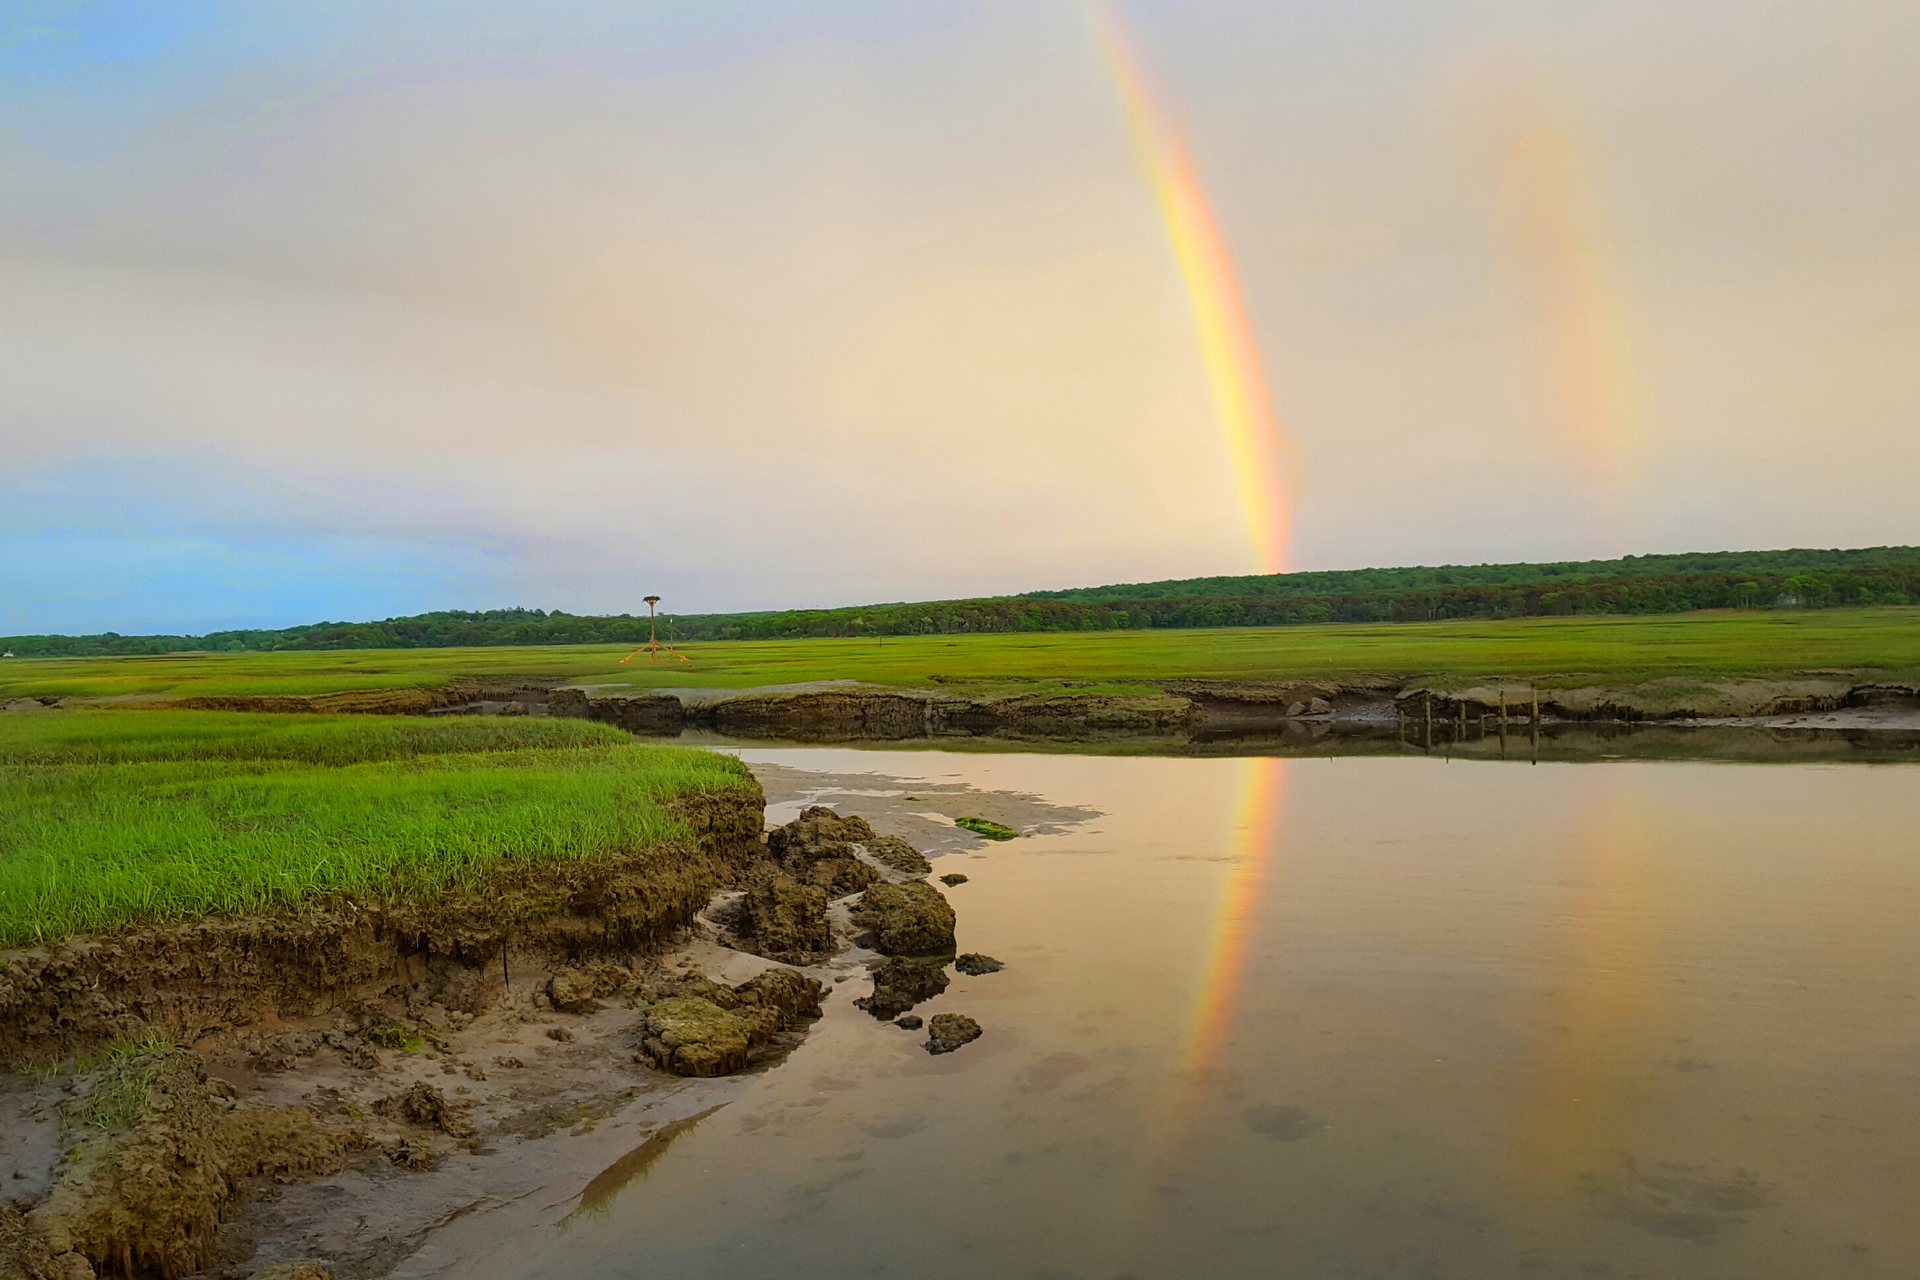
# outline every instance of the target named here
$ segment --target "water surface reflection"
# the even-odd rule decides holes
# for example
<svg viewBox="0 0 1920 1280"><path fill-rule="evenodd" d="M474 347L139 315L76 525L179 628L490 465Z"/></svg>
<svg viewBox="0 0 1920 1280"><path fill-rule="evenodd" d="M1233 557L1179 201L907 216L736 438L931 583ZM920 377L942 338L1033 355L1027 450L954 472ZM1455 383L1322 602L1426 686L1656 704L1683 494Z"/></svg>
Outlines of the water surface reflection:
<svg viewBox="0 0 1920 1280"><path fill-rule="evenodd" d="M1890 1277L1920 1274L1920 1125L1918 776L1902 765L1504 764L1430 758L1250 759L997 755L806 748L745 751L747 760L867 778L869 793L945 782L1030 793L1101 815L1051 834L939 857L935 872L959 871L960 946L1005 959L1005 971L955 980L916 1013L966 1012L987 1028L982 1039L944 1058L853 1008L850 982L794 1057L649 1160L648 1176L606 1196L604 1211L524 1234L459 1273L474 1276L1138 1276Z"/></svg>

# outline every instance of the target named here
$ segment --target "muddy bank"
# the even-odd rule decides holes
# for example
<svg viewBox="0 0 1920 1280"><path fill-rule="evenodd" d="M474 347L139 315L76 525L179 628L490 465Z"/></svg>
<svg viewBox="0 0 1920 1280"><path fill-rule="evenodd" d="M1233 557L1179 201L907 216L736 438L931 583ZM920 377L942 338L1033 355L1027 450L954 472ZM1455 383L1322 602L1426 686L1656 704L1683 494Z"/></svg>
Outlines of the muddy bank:
<svg viewBox="0 0 1920 1280"><path fill-rule="evenodd" d="M1743 720L1761 724L1813 713L1870 711L1875 727L1920 729L1920 686L1833 676L1759 680L1661 679L1625 685L1503 680L1460 683L1381 675L1333 682L1166 681L1154 692L1127 694L974 694L865 687L773 692L748 691L695 698L678 693L556 689L550 693L548 714L592 718L642 734L668 735L705 731L736 738L814 742L962 737L1098 742L1256 733L1298 724L1380 725L1430 717L1454 721L1506 715L1508 723L1619 723Z"/></svg>
<svg viewBox="0 0 1920 1280"><path fill-rule="evenodd" d="M1375 724L1410 719L1497 716L1504 705L1510 724L1538 716L1545 722L1778 721L1786 717L1843 712L1870 713L1878 727L1920 729L1920 685L1834 670L1764 679L1671 677L1632 682L1594 681L1572 673L1529 680L1384 674L1287 681L1179 679L1149 682L1136 693L1076 693L1070 681L1036 693L999 683L990 692L968 693L963 688L911 689L832 681L741 690L709 689L640 690L618 685L568 686L561 680L470 678L442 686L357 690L330 694L20 700L21 705L94 705L239 711L388 714L524 714L587 718L649 736L713 733L736 739L812 742L988 737L1036 741L1114 742L1273 731L1298 723Z"/></svg>
<svg viewBox="0 0 1920 1280"><path fill-rule="evenodd" d="M738 1076L778 1064L842 982L861 978L880 957L859 942L864 887L918 894L911 925L945 912L940 947L952 954L952 911L925 880L932 864L896 832L818 806L766 834L759 790L691 797L680 809L696 836L609 862L534 870L425 907L344 899L281 919L208 920L8 953L0 973L0 1038L10 1066L39 1065L0 1080L0 1278L210 1274L234 1279L384 1275L466 1214L503 1208L586 1166L598 1205L690 1128L739 1095ZM804 908L824 936L800 969L753 954L766 940L737 934L743 889L773 871L815 891ZM843 860L864 870L853 892L839 893Z"/></svg>
<svg viewBox="0 0 1920 1280"><path fill-rule="evenodd" d="M283 916L196 920L0 954L0 1067L16 1069L99 1049L118 1037L161 1026L191 1040L268 1017L318 1014L402 982L457 1010L486 999L504 967L510 973L513 953L578 960L654 947L690 923L718 888L736 882L758 856L764 797L757 786L684 798L671 807L694 831L696 837L598 861L503 868L471 888L425 903L343 895Z"/></svg>
<svg viewBox="0 0 1920 1280"><path fill-rule="evenodd" d="M742 737L790 737L814 740L1015 733L1076 737L1164 732L1185 726L1191 703L1175 695L1019 695L971 697L915 690L858 688L787 692L746 691L722 698L699 699L667 693L555 690L550 701L550 714L589 717L641 733L672 734L697 728Z"/></svg>
<svg viewBox="0 0 1920 1280"><path fill-rule="evenodd" d="M600 1010L599 996L660 999L668 979L646 960L683 932L719 888L738 881L759 856L764 798L757 785L674 801L693 836L597 862L507 868L462 891L423 903L343 896L278 917L194 920L0 954L0 1064L19 1072L0 1083L8 1123L0 1132L0 1276L74 1280L99 1274L181 1276L254 1251L222 1229L237 1198L288 1179L339 1172L355 1152L400 1169L432 1168L457 1144L477 1142L472 1093L492 1066L513 1079L545 1046L502 1054L530 1021ZM818 1008L819 981L756 978L754 1040L727 1060L741 1070ZM530 1110L507 1093L513 1123L540 1125L541 1102ZM548 1028L553 1050L577 1039L570 1028Z"/></svg>

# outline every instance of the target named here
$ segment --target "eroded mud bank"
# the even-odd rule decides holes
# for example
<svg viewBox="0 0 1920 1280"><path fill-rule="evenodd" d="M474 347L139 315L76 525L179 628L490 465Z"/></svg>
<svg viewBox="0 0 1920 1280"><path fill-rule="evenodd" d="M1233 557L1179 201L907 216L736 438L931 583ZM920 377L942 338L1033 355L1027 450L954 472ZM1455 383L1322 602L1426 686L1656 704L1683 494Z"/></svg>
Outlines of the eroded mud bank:
<svg viewBox="0 0 1920 1280"><path fill-rule="evenodd" d="M692 842L670 843L591 863L564 863L502 869L477 886L425 903L343 895L282 916L200 920L10 951L0 969L0 1067L19 1069L97 1050L122 1036L161 1026L191 1041L271 1016L324 1012L404 982L455 1009L487 997L511 971L512 954L565 964L653 948L692 921L718 887L736 882L758 856L764 797L757 787L685 798L672 807L696 833Z"/></svg>
<svg viewBox="0 0 1920 1280"><path fill-rule="evenodd" d="M1454 721L1506 714L1511 725L1539 717L1543 723L1747 722L1763 727L1806 715L1840 716L1838 727L1920 729L1920 686L1845 671L1776 678L1662 678L1633 682L1585 682L1579 677L1456 679L1390 673L1320 681L1165 680L1133 693L1023 692L1000 681L978 694L959 684L932 690L884 687L843 680L745 690L693 689L639 690L621 686L568 687L562 680L460 681L443 686L360 690L329 694L113 699L116 705L243 711L393 714L529 714L587 718L652 736L705 730L734 738L803 741L897 740L969 736L1092 742L1274 731L1296 723L1380 724L1429 717Z"/></svg>
<svg viewBox="0 0 1920 1280"><path fill-rule="evenodd" d="M940 972L955 960L955 918L920 848L858 816L812 806L767 832L760 791L698 795L679 804L695 838L602 863L530 870L427 906L341 900L282 918L201 921L6 953L0 975L0 1048L13 1072L0 1081L0 1280L204 1274L240 1280L381 1276L430 1245L444 1225L477 1210L496 1211L587 1170L603 1198L743 1088L737 1077L781 1062L842 982L882 997L872 1016L920 1033L913 1003L938 992L891 981L895 970ZM884 824L938 849L979 843L918 800ZM1056 814L1016 798L996 808L948 787L947 801L1038 829ZM925 1035L926 1053L953 1052L981 1033L969 1020L965 1034Z"/></svg>
<svg viewBox="0 0 1920 1280"><path fill-rule="evenodd" d="M0 1065L15 1072L0 1082L7 1123L0 1132L0 1277L174 1276L255 1260L256 1247L222 1228L241 1197L291 1179L338 1173L354 1157L397 1172L434 1168L456 1150L480 1151L489 1133L537 1133L602 1116L649 1083L628 1025L570 1028L565 1017L672 997L697 980L753 1033L728 1050L723 1068L738 1071L792 1047L791 1032L818 1013L821 982L786 970L749 976L736 987L659 963L660 950L682 937L718 891L740 882L761 858L764 797L757 787L687 796L672 805L694 835L601 861L507 869L466 890L423 903L344 896L280 916L196 920L0 954ZM246 1265L234 1274L278 1274ZM347 1259L360 1271L378 1258Z"/></svg>

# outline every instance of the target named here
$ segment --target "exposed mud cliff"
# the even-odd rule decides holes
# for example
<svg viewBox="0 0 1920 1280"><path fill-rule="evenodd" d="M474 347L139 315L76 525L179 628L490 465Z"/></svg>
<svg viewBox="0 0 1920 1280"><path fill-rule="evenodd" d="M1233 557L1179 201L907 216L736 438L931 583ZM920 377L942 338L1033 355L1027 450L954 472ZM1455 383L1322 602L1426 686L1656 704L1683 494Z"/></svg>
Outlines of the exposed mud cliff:
<svg viewBox="0 0 1920 1280"><path fill-rule="evenodd" d="M1634 683L1574 684L1558 681L1489 680L1466 685L1417 682L1401 690L1394 699L1400 712L1424 716L1429 701L1438 716L1498 714L1503 705L1510 715L1530 714L1536 700L1542 717L1570 721L1756 720L1849 708L1920 709L1920 691L1905 684L1851 680L1837 675L1770 679L1705 679L1675 676Z"/></svg>
<svg viewBox="0 0 1920 1280"><path fill-rule="evenodd" d="M184 1041L272 1016L318 1014L398 983L425 983L448 1008L468 1003L500 975L503 948L560 963L646 948L689 924L720 886L736 883L759 854L764 798L757 787L685 797L673 807L694 831L694 840L669 843L601 860L502 868L469 888L422 903L344 895L285 915L203 919L0 953L0 1066L16 1067L68 1057L149 1027L164 1027Z"/></svg>
<svg viewBox="0 0 1920 1280"><path fill-rule="evenodd" d="M1634 682L1588 682L1573 674L1534 680L1380 675L1292 681L1165 680L1151 691L1135 693L981 693L860 686L802 690L701 691L699 697L652 691L567 688L557 680L546 684L469 681L444 686L362 690L322 695L244 695L141 700L123 705L237 711L392 714L527 713L591 719L649 736L708 730L738 737L819 741L978 736L1084 741L1259 732L1306 720L1394 720L1399 716L1497 715L1503 694L1509 716L1530 715L1535 704L1544 719L1574 721L1753 720L1841 709L1873 708L1908 716L1920 728L1920 687L1832 672L1764 679L1673 677Z"/></svg>

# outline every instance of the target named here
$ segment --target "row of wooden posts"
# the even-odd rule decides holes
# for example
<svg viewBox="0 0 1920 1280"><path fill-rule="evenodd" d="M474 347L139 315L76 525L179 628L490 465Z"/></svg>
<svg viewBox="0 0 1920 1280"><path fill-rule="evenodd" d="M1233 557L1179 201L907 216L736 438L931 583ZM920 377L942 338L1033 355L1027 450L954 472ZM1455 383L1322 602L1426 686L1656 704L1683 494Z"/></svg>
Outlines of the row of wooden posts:
<svg viewBox="0 0 1920 1280"><path fill-rule="evenodd" d="M1527 722L1537 751L1540 716L1538 690L1529 685L1529 696ZM1506 691L1503 687L1498 692L1498 726L1503 748L1510 721L1509 705ZM1423 742L1425 748L1430 749L1433 742L1434 717L1432 694L1423 695L1423 708L1425 727ZM1464 740L1467 732L1468 722L1466 702L1463 698L1457 704L1457 728L1454 740ZM1401 737L1405 737L1405 713L1396 707ZM1479 717L1479 728L1483 734L1487 728L1488 715L1484 711Z"/></svg>

